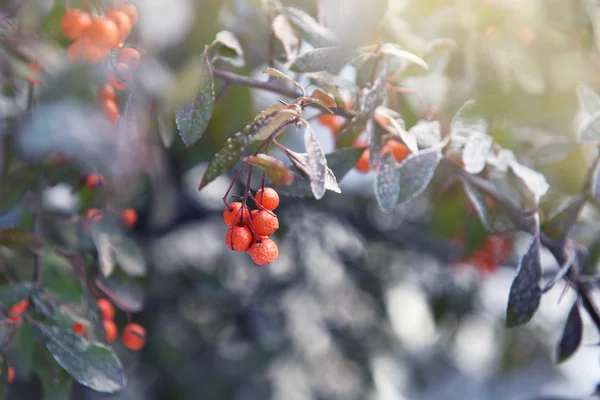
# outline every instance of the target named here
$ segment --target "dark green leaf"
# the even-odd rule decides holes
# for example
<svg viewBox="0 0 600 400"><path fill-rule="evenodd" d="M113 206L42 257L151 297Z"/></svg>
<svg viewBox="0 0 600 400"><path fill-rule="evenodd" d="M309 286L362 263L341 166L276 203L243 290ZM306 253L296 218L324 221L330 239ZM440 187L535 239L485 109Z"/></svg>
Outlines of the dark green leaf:
<svg viewBox="0 0 600 400"><path fill-rule="evenodd" d="M211 50L215 53L212 57L212 61L213 63L220 60L226 62L235 67L240 68L245 65L244 52L238 40L231 32L224 30L225 31L218 32L215 39L211 45Z"/></svg>
<svg viewBox="0 0 600 400"><path fill-rule="evenodd" d="M202 57L203 62L199 63L197 72L200 78L198 87L198 91L195 97L185 105L176 110L176 122L181 137L185 145L189 147L197 141L202 135L207 127L212 115L214 104L214 86L210 63L205 52Z"/></svg>
<svg viewBox="0 0 600 400"><path fill-rule="evenodd" d="M41 171L39 167L32 165L26 164L17 168L7 170L7 175L0 185L0 212L7 214L12 214L15 218L22 213L19 210L21 205L24 205L24 199L28 191L35 185L39 178ZM10 224L7 222L0 226ZM14 220L12 224L17 223ZM2 216L0 220L4 219Z"/></svg>
<svg viewBox="0 0 600 400"><path fill-rule="evenodd" d="M326 190L325 185L327 170L327 161L325 153L312 128L309 124L306 124L304 139L306 149L308 156L308 160L307 165L310 177L310 181L311 189L315 198L318 200L324 196Z"/></svg>
<svg viewBox="0 0 600 400"><path fill-rule="evenodd" d="M583 323L579 311L577 302L575 302L570 310L562 336L558 344L557 351L557 361L561 363L567 360L579 347L582 341L583 335Z"/></svg>
<svg viewBox="0 0 600 400"><path fill-rule="evenodd" d="M561 239L567 236L574 225L577 221L580 214L587 200L587 196L579 194L572 198L565 204L560 207L556 212L552 214L548 221L543 226L544 232L555 239Z"/></svg>
<svg viewBox="0 0 600 400"><path fill-rule="evenodd" d="M11 227L0 228L0 247L5 247L13 249L29 249L33 250L42 248L45 245L41 239L31 232L28 232L17 226L11 226Z"/></svg>
<svg viewBox="0 0 600 400"><path fill-rule="evenodd" d="M34 329L41 337L42 341L60 366L73 376L77 382L94 390L105 393L113 393L124 388L126 383L126 379L121 362L109 347L97 342L90 342L77 335L70 330L41 324L35 324Z"/></svg>
<svg viewBox="0 0 600 400"><path fill-rule="evenodd" d="M118 278L114 276L109 278L100 278L96 279L96 286L110 299L116 304L127 311L133 313L141 311L144 305L144 293L140 285L134 279Z"/></svg>
<svg viewBox="0 0 600 400"><path fill-rule="evenodd" d="M506 314L506 323L507 327L514 327L529 322L539 307L542 293L539 282L540 281L542 272L540 260L540 244L539 237L534 237L531 242L526 253L523 256L520 261L516 276L510 288L509 297Z"/></svg>
<svg viewBox="0 0 600 400"><path fill-rule="evenodd" d="M319 72L323 71L335 74L339 73L341 69L355 57L355 54L344 49L333 47L326 47L312 50L296 57L290 67L292 71L304 73L311 72Z"/></svg>
<svg viewBox="0 0 600 400"><path fill-rule="evenodd" d="M9 307L17 303L22 300L27 298L39 292L40 288L32 283L20 283L16 284L9 284L0 286L0 301L4 306Z"/></svg>
<svg viewBox="0 0 600 400"><path fill-rule="evenodd" d="M399 183L400 189L398 199L398 203L403 203L412 200L424 191L431 181L434 175L441 158L441 152L437 149L431 149L416 155L410 155L400 164L398 172Z"/></svg>
<svg viewBox="0 0 600 400"><path fill-rule="evenodd" d="M375 181L375 192L378 203L381 209L385 212L391 212L397 204L401 186L400 173L399 165L396 161L392 152L386 152L381 158L377 171L377 175Z"/></svg>
<svg viewBox="0 0 600 400"><path fill-rule="evenodd" d="M287 7L282 10L291 23L296 29L299 35L309 43L315 47L323 47L330 46L336 42L336 39L334 33L325 27L321 25L310 15L298 9L290 7Z"/></svg>
<svg viewBox="0 0 600 400"><path fill-rule="evenodd" d="M244 161L260 168L264 171L269 180L276 185L288 185L294 180L294 174L290 169L285 166L283 162L273 157L263 154L256 154L258 155L247 156Z"/></svg>
<svg viewBox="0 0 600 400"><path fill-rule="evenodd" d="M284 105L275 105L263 111L249 124L242 131L238 132L228 139L225 145L212 159L203 177L199 187L201 189L222 174L235 166L242 154L251 143L260 137L267 136L279 130L280 131L292 121L297 118L290 114L280 115L282 111L288 110L288 106Z"/></svg>
<svg viewBox="0 0 600 400"><path fill-rule="evenodd" d="M40 33L46 37L52 40L61 44L66 44L67 40L62 33L60 26L61 19L65 12L65 3L59 1L54 3L54 5L40 26Z"/></svg>

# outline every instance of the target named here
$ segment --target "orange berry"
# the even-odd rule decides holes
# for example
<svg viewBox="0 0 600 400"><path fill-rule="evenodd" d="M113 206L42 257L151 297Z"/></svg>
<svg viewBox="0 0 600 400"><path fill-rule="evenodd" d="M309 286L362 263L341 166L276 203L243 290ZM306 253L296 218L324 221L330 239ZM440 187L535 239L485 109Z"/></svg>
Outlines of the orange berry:
<svg viewBox="0 0 600 400"><path fill-rule="evenodd" d="M83 336L87 335L87 330L85 326L85 325L78 321L74 321L73 324L73 328L72 328L74 333L79 336Z"/></svg>
<svg viewBox="0 0 600 400"><path fill-rule="evenodd" d="M279 203L279 197L277 193L274 189L265 187L264 190L262 188L257 191L255 195L255 199L266 209L272 211L278 207Z"/></svg>
<svg viewBox="0 0 600 400"><path fill-rule="evenodd" d="M108 300L104 298L99 298L97 301L98 306L101 311L103 320L113 320L115 316L116 312L114 307L112 303Z"/></svg>
<svg viewBox="0 0 600 400"><path fill-rule="evenodd" d="M127 47L120 50L117 59L117 63L122 63L129 66L132 70L136 70L139 66L141 58L139 51L131 47Z"/></svg>
<svg viewBox="0 0 600 400"><path fill-rule="evenodd" d="M397 162L400 162L410 155L411 153L407 146L404 145L404 144L394 140L389 140L386 144L382 150L382 154L384 154L391 150L392 153Z"/></svg>
<svg viewBox="0 0 600 400"><path fill-rule="evenodd" d="M238 252L244 252L248 250L252 243L253 239L253 235L251 231L245 226L234 226L229 229L225 237L225 242L227 247L231 250Z"/></svg>
<svg viewBox="0 0 600 400"><path fill-rule="evenodd" d="M370 166L370 153L369 149L365 149L355 166L356 169L361 172L365 173L369 171L371 167Z"/></svg>
<svg viewBox="0 0 600 400"><path fill-rule="evenodd" d="M106 185L106 181L103 176L95 173L90 173L86 178L85 184L88 189L92 190L98 187L104 186Z"/></svg>
<svg viewBox="0 0 600 400"><path fill-rule="evenodd" d="M108 100L112 100L114 101L116 97L116 93L114 89L111 85L107 84L104 84L98 88L97 93L98 99L101 101Z"/></svg>
<svg viewBox="0 0 600 400"><path fill-rule="evenodd" d="M146 332L144 328L140 325L135 323L129 323L124 329L122 335L122 340L124 345L131 350L140 350L145 344L146 336Z"/></svg>
<svg viewBox="0 0 600 400"><path fill-rule="evenodd" d="M104 321L103 319L103 326L105 331L106 339L108 343L113 343L116 339L118 335L118 330L116 325L114 321L105 319Z"/></svg>
<svg viewBox="0 0 600 400"><path fill-rule="evenodd" d="M92 18L88 13L80 9L68 9L62 17L60 23L61 32L62 32L64 36L70 39L77 39L83 36L89 29L92 23Z"/></svg>
<svg viewBox="0 0 600 400"><path fill-rule="evenodd" d="M109 71L108 76L108 80L111 85L117 90L121 91L127 89L128 83L131 79L131 68L126 64L122 63L118 63L115 67Z"/></svg>
<svg viewBox="0 0 600 400"><path fill-rule="evenodd" d="M242 202L234 202L225 207L223 214L224 223L228 226L239 225L242 221L242 212L238 212L242 207ZM243 219L247 222L251 220L250 213L247 207L245 207L243 213Z"/></svg>
<svg viewBox="0 0 600 400"><path fill-rule="evenodd" d="M91 42L89 39L84 37L77 40L67 47L67 58L73 63L86 61L88 62L95 63L101 61L107 54L109 50L105 47L99 46Z"/></svg>
<svg viewBox="0 0 600 400"><path fill-rule="evenodd" d="M8 367L8 372L7 381L8 383L12 383L14 381L15 377L15 371L13 367L11 366Z"/></svg>
<svg viewBox="0 0 600 400"><path fill-rule="evenodd" d="M337 116L333 114L322 114L318 116L318 121L322 124L328 126L332 126L335 121Z"/></svg>
<svg viewBox="0 0 600 400"><path fill-rule="evenodd" d="M111 48L116 48L119 43L119 29L117 25L113 20L106 17L100 16L92 21L87 33L89 40L98 47Z"/></svg>
<svg viewBox="0 0 600 400"><path fill-rule="evenodd" d="M258 265L265 265L276 260L278 256L278 247L274 241L267 237L261 237L259 241L257 241L248 249L248 253L251 257L254 262Z"/></svg>
<svg viewBox="0 0 600 400"><path fill-rule="evenodd" d="M106 16L113 21L116 25L119 33L118 38L118 44L123 44L131 32L132 26L131 20L129 16L125 13L121 11L115 10L107 12Z"/></svg>
<svg viewBox="0 0 600 400"><path fill-rule="evenodd" d="M39 63L35 62L31 62L29 65L30 70L35 73L38 74L42 73L41 72L41 66ZM39 79L32 77L28 77L27 80L32 84L39 84L41 81Z"/></svg>
<svg viewBox="0 0 600 400"><path fill-rule="evenodd" d="M254 229L259 236L266 236L270 235L276 231L279 227L279 223L276 215L269 211L265 211L253 210L252 215L252 222Z"/></svg>
<svg viewBox="0 0 600 400"><path fill-rule="evenodd" d="M138 12L136 7L132 4L123 4L116 8L118 10L123 12L129 16L131 23L132 28L137 23L138 19Z"/></svg>
<svg viewBox="0 0 600 400"><path fill-rule="evenodd" d="M102 220L103 216L103 215L102 211L96 208L91 208L86 211L85 215L84 215L86 219L90 220L90 219L94 222L98 222Z"/></svg>
<svg viewBox="0 0 600 400"><path fill-rule="evenodd" d="M132 228L136 224L138 217L137 213L134 209L130 208L126 208L128 209L123 210L121 214L121 219L125 227L130 228Z"/></svg>
<svg viewBox="0 0 600 400"><path fill-rule="evenodd" d="M115 122L119 119L120 115L120 111L118 106L114 100L110 100L106 100L102 102L102 107L105 114L111 122Z"/></svg>
<svg viewBox="0 0 600 400"><path fill-rule="evenodd" d="M18 324L22 323L22 315L28 308L30 304L29 299L24 299L17 303L12 306L9 311L9 318L8 318L11 323Z"/></svg>

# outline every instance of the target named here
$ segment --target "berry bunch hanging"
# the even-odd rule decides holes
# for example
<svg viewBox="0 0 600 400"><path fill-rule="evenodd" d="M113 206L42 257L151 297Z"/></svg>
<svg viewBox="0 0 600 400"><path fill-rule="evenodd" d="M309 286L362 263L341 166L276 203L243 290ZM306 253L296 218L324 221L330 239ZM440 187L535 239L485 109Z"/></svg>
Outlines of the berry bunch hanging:
<svg viewBox="0 0 600 400"><path fill-rule="evenodd" d="M228 248L237 252L247 252L257 265L265 265L276 260L279 252L276 244L269 236L279 228L279 222L277 217L273 212L279 204L279 196L273 188L260 188L252 198L258 208L252 211L242 202L236 202L226 205L223 215L224 223L230 227L225 237L225 242Z"/></svg>

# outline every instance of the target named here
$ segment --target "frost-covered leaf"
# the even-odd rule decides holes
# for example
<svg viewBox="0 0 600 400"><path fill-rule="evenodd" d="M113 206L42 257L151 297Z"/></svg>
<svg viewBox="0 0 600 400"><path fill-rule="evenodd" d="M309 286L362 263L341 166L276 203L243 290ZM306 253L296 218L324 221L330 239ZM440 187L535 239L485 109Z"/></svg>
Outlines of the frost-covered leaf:
<svg viewBox="0 0 600 400"><path fill-rule="evenodd" d="M310 175L310 181L311 187L314 197L318 200L324 196L326 190L325 185L325 181L327 173L327 160L325 156L325 153L312 128L309 124L306 124L304 139L306 149L308 156L308 160L307 164Z"/></svg>
<svg viewBox="0 0 600 400"><path fill-rule="evenodd" d="M384 145L384 138L385 130L378 125L372 117L367 122L365 130L369 139L369 162L371 167L375 167L381 158L381 153L383 149Z"/></svg>
<svg viewBox="0 0 600 400"><path fill-rule="evenodd" d="M209 183L225 172L234 167L247 147L251 143L260 136L269 135L279 128L279 124L273 122L276 117L283 111L289 108L285 105L275 105L263 111L249 124L242 131L238 132L228 139L224 147L214 156L202 178L199 188L200 190Z"/></svg>
<svg viewBox="0 0 600 400"><path fill-rule="evenodd" d="M244 161L260 168L264 171L269 180L276 185L288 185L294 180L294 173L283 164L283 162L275 158L261 153L256 155L248 156L244 159Z"/></svg>
<svg viewBox="0 0 600 400"><path fill-rule="evenodd" d="M469 100L460 108L452 119L450 128L452 136L456 136L465 139L474 134L479 133L487 133L487 123L484 118L474 113L475 105L475 101Z"/></svg>
<svg viewBox="0 0 600 400"><path fill-rule="evenodd" d="M398 198L398 203L403 203L412 200L420 194L426 189L434 175L441 158L441 153L439 148L434 148L417 154L413 154L408 157L400 164L399 169L400 192Z"/></svg>
<svg viewBox="0 0 600 400"><path fill-rule="evenodd" d="M33 325L39 339L46 347L60 366L68 372L79 383L96 391L104 393L113 393L124 388L126 384L126 377L121 362L109 347L97 342L91 342L75 334L69 329L64 329L53 326L49 326L40 323Z"/></svg>
<svg viewBox="0 0 600 400"><path fill-rule="evenodd" d="M403 49L399 46L395 44L389 43L385 43L381 48L382 53L389 57L395 58L401 61L406 65L403 69L412 64L416 65L426 70L428 69L428 65L423 59L415 54L410 52Z"/></svg>
<svg viewBox="0 0 600 400"><path fill-rule="evenodd" d="M484 194L472 185L465 180L463 180L463 185L466 194L470 202L474 208L482 223L488 231L491 229L493 220L491 211L486 198Z"/></svg>
<svg viewBox="0 0 600 400"><path fill-rule="evenodd" d="M235 67L239 68L245 66L244 52L239 42L233 33L225 30L217 33L215 40L211 44L211 50L215 53L212 57L212 61L213 63L220 60L226 62Z"/></svg>
<svg viewBox="0 0 600 400"><path fill-rule="evenodd" d="M549 185L545 177L540 173L515 161L513 161L510 166L515 175L520 178L525 185L534 197L536 203L539 202L539 198L545 194L546 194L549 189Z"/></svg>
<svg viewBox="0 0 600 400"><path fill-rule="evenodd" d="M491 137L484 133L476 133L476 134L469 136L463 150L462 157L465 171L472 174L478 174L485 168L487 157L492 147L493 141Z"/></svg>
<svg viewBox="0 0 600 400"><path fill-rule="evenodd" d="M176 121L179 133L185 145L189 147L195 143L202 135L207 127L212 115L214 104L214 84L210 64L205 52L202 57L202 61L198 65L197 73L199 77L198 90L194 98L182 107L177 108L176 113Z"/></svg>
<svg viewBox="0 0 600 400"><path fill-rule="evenodd" d="M511 164L516 161L514 154L511 150L505 149L500 149L497 153L491 152L488 154L487 163L493 166L501 172L507 172Z"/></svg>
<svg viewBox="0 0 600 400"><path fill-rule="evenodd" d="M586 121L580 128L578 133L579 141L583 143L592 142L600 142L600 111L597 111L589 117Z"/></svg>
<svg viewBox="0 0 600 400"><path fill-rule="evenodd" d="M568 315L563 333L557 347L557 360L560 364L572 356L574 352L578 349L582 341L583 335L583 324L577 302L575 302Z"/></svg>
<svg viewBox="0 0 600 400"><path fill-rule="evenodd" d="M306 92L305 91L302 85L301 85L296 81L282 72L272 67L266 67L262 72L278 79L288 83L290 83L299 88L302 93Z"/></svg>
<svg viewBox="0 0 600 400"><path fill-rule="evenodd" d="M418 144L416 135L411 131L407 131L404 121L394 114L389 108L379 106L376 111L376 114L387 121L386 129L399 137L413 154L418 154L419 152Z"/></svg>
<svg viewBox="0 0 600 400"><path fill-rule="evenodd" d="M577 92L577 96L579 104L580 109L585 112L590 116L596 114L600 111L600 97L597 92L588 85L584 83L578 83L576 88Z"/></svg>
<svg viewBox="0 0 600 400"><path fill-rule="evenodd" d="M428 121L422 120L416 123L408 132L416 138L418 145L422 148L428 148L435 147L439 145L441 141L441 126L439 121Z"/></svg>
<svg viewBox="0 0 600 400"><path fill-rule="evenodd" d="M300 46L300 41L293 29L286 15L284 14L280 14L272 21L272 27L273 33L280 41L286 55L286 59L290 60L298 53Z"/></svg>
<svg viewBox="0 0 600 400"><path fill-rule="evenodd" d="M398 202L402 182L401 182L399 165L391 152L387 152L381 157L375 181L375 192L378 203L381 209L385 212L390 212L394 209Z"/></svg>
<svg viewBox="0 0 600 400"><path fill-rule="evenodd" d="M539 282L540 281L542 272L540 260L540 243L538 237L534 237L531 242L525 255L521 258L515 279L514 279L510 289L506 315L506 323L507 327L514 327L526 323L533 317L539 306L542 293Z"/></svg>
<svg viewBox="0 0 600 400"><path fill-rule="evenodd" d="M355 57L355 54L344 49L335 47L324 47L311 50L296 57L290 66L291 71L304 73L313 72L319 72L323 71L336 74Z"/></svg>
<svg viewBox="0 0 600 400"><path fill-rule="evenodd" d="M301 10L290 7L284 7L283 12L300 36L316 48L330 46L336 42L335 34L330 30L318 23L312 16Z"/></svg>

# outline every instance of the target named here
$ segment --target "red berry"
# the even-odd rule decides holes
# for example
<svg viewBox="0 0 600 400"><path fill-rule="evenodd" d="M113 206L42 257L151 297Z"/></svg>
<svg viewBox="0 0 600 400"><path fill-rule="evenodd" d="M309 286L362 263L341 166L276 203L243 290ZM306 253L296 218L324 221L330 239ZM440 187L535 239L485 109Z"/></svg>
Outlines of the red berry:
<svg viewBox="0 0 600 400"><path fill-rule="evenodd" d="M242 221L242 213L243 213L243 218L246 222L250 222L250 213L247 207L244 208L243 212L239 212L242 207L242 202L234 202L225 207L223 214L224 223L228 226L239 225Z"/></svg>
<svg viewBox="0 0 600 400"><path fill-rule="evenodd" d="M103 176L95 173L90 173L86 178L85 184L86 186L89 190L93 190L98 187L104 186L106 185L106 181Z"/></svg>
<svg viewBox="0 0 600 400"><path fill-rule="evenodd" d="M101 311L103 321L104 320L113 320L115 316L116 312L114 307L112 303L108 300L104 298L99 298L97 301L98 306Z"/></svg>
<svg viewBox="0 0 600 400"><path fill-rule="evenodd" d="M132 4L123 4L118 7L116 9L125 13L129 16L131 23L132 26L136 25L136 24L138 20L138 12L136 7Z"/></svg>
<svg viewBox="0 0 600 400"><path fill-rule="evenodd" d="M251 231L245 226L234 226L229 229L225 237L225 242L227 247L231 250L238 252L244 252L248 250L252 243L253 239L253 235Z"/></svg>
<svg viewBox="0 0 600 400"><path fill-rule="evenodd" d="M140 325L135 323L129 323L124 329L122 335L122 339L123 343L128 349L133 350L140 350L145 344L146 336L146 332L144 328Z"/></svg>
<svg viewBox="0 0 600 400"><path fill-rule="evenodd" d="M397 162L401 162L412 153L404 144L394 140L390 140L385 145L382 150L383 155L391 150L392 153Z"/></svg>
<svg viewBox="0 0 600 400"><path fill-rule="evenodd" d="M278 247L274 241L267 237L261 237L259 241L257 241L248 249L248 253L251 257L254 262L258 265L265 265L276 260L278 256Z"/></svg>
<svg viewBox="0 0 600 400"><path fill-rule="evenodd" d="M355 166L356 169L361 172L365 173L369 171L371 169L370 164L370 153L369 149L365 149Z"/></svg>
<svg viewBox="0 0 600 400"><path fill-rule="evenodd" d="M126 13L118 10L112 10L107 13L106 16L115 23L118 29L118 45L123 44L131 32L133 26L129 17Z"/></svg>
<svg viewBox="0 0 600 400"><path fill-rule="evenodd" d="M102 101L102 108L104 113L109 120L114 123L115 122L119 119L120 115L120 111L118 106L114 100L107 100L109 99Z"/></svg>
<svg viewBox="0 0 600 400"><path fill-rule="evenodd" d="M73 39L77 39L83 36L87 31L91 25L92 19L90 15L82 10L78 9L69 9L63 15L60 22L61 31L66 38Z"/></svg>
<svg viewBox="0 0 600 400"><path fill-rule="evenodd" d="M116 94L115 90L112 86L108 84L104 84L98 88L97 93L98 99L102 102L106 100L110 100L114 101L116 98Z"/></svg>
<svg viewBox="0 0 600 400"><path fill-rule="evenodd" d="M85 325L78 321L74 321L73 324L73 328L72 328L74 333L79 336L84 336L87 334L87 330L85 326Z"/></svg>
<svg viewBox="0 0 600 400"><path fill-rule="evenodd" d="M12 383L14 381L15 377L15 371L13 367L11 366L8 367L8 372L7 381L8 383Z"/></svg>
<svg viewBox="0 0 600 400"><path fill-rule="evenodd" d="M118 330L116 325L114 321L105 319L104 321L103 319L103 326L105 331L106 339L108 343L113 343L116 339L118 335Z"/></svg>
<svg viewBox="0 0 600 400"><path fill-rule="evenodd" d="M125 227L130 228L132 228L136 223L138 218L137 213L135 210L131 208L126 208L128 209L123 210L121 214L121 219Z"/></svg>
<svg viewBox="0 0 600 400"><path fill-rule="evenodd" d="M30 70L35 73L39 75L41 72L41 66L39 63L35 62L31 62L29 65ZM39 79L32 77L28 77L27 80L32 84L39 84L41 81Z"/></svg>
<svg viewBox="0 0 600 400"><path fill-rule="evenodd" d="M111 19L102 16L93 20L87 32L87 35L92 44L94 44L99 47L106 48L115 48L119 43L119 29L116 23Z"/></svg>
<svg viewBox="0 0 600 400"><path fill-rule="evenodd" d="M278 207L279 203L279 197L277 193L274 189L265 187L264 190L262 188L257 191L255 195L255 199L266 209L272 211Z"/></svg>
<svg viewBox="0 0 600 400"><path fill-rule="evenodd" d="M254 229L259 236L267 236L273 234L279 227L278 217L269 211L252 210L252 222Z"/></svg>

